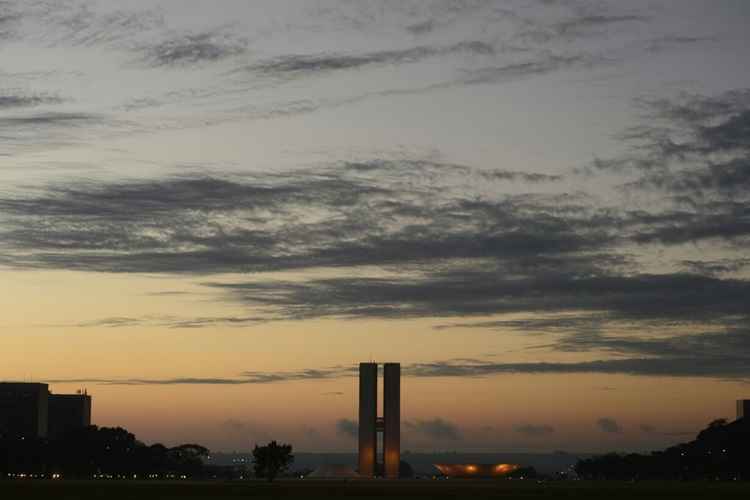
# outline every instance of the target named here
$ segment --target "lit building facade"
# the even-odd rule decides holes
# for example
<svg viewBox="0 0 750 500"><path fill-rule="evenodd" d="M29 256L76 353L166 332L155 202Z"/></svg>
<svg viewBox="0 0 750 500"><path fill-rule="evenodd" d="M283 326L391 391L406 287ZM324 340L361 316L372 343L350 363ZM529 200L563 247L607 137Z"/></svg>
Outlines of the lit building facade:
<svg viewBox="0 0 750 500"><path fill-rule="evenodd" d="M359 369L359 474L364 477L375 477L378 473L381 464L384 477L395 480L399 477L400 455L400 363L385 363L383 369L383 417L378 419L378 365L374 363L361 363ZM378 432L383 434L383 464L378 463Z"/></svg>

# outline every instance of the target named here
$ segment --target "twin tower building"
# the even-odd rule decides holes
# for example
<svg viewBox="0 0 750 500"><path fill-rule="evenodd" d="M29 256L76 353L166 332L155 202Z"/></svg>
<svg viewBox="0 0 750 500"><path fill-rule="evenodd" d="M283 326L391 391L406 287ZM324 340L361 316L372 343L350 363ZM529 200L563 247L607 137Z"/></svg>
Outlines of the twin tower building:
<svg viewBox="0 0 750 500"><path fill-rule="evenodd" d="M364 477L382 476L389 479L399 478L400 454L400 363L384 363L383 368L383 416L378 418L378 363L359 363L359 474ZM382 432L382 449L379 451L379 436Z"/></svg>

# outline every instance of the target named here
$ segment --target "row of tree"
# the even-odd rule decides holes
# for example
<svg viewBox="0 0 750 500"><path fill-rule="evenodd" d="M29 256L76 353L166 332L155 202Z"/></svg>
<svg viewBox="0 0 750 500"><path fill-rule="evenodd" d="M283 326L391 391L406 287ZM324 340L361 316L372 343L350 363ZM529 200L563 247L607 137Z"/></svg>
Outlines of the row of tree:
<svg viewBox="0 0 750 500"><path fill-rule="evenodd" d="M195 444L185 444L170 448L160 444L146 445L125 429L90 426L66 434L56 439L8 438L0 440L0 470L6 478L9 474L59 474L72 478L89 478L95 475L118 477L134 475L144 477L150 474L196 476L203 471L203 459L209 455L205 447Z"/></svg>
<svg viewBox="0 0 750 500"><path fill-rule="evenodd" d="M584 479L610 479L627 480L650 479L677 480L708 479L733 480L750 480L750 419L742 418L730 423L722 419L710 423L708 427L699 433L695 440L648 454L618 454L614 453L582 460L577 463L576 472Z"/></svg>
<svg viewBox="0 0 750 500"><path fill-rule="evenodd" d="M209 455L209 449L197 444L184 444L173 447L167 447L161 444L146 445L125 429L91 426L69 433L56 439L0 438L0 478L12 477L17 474L40 475L59 474L67 478L111 477L116 478L183 477L198 478L207 476L205 460ZM264 477L272 480L287 469L293 460L291 445L279 444L274 441L265 446L256 446L254 450L254 470L257 477Z"/></svg>

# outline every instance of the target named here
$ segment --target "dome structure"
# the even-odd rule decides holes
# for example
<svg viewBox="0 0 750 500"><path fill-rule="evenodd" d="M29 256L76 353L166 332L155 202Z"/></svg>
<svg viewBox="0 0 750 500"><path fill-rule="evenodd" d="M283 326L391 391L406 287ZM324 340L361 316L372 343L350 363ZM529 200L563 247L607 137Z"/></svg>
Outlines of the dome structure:
<svg viewBox="0 0 750 500"><path fill-rule="evenodd" d="M475 464L433 464L443 475L453 478L499 478L507 475L520 468L520 465L503 463L495 464Z"/></svg>

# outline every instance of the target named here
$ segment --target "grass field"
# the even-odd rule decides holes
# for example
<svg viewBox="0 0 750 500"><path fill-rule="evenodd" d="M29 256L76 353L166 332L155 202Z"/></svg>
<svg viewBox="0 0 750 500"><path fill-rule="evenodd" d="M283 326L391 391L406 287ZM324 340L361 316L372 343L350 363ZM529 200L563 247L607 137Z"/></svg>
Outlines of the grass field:
<svg viewBox="0 0 750 500"><path fill-rule="evenodd" d="M540 484L530 481L495 481L463 480L433 481L326 481L304 480L300 481L281 481L271 484L260 482L159 482L115 481L101 482L51 481L41 482L0 482L0 499L52 499L56 500L101 499L167 500L186 499L194 500L232 498L266 499L289 498L311 499L422 498L479 500L487 498L518 499L544 499L569 498L617 500L622 499L688 499L692 498L721 499L750 499L750 483L686 482L642 482L636 483L572 481Z"/></svg>

